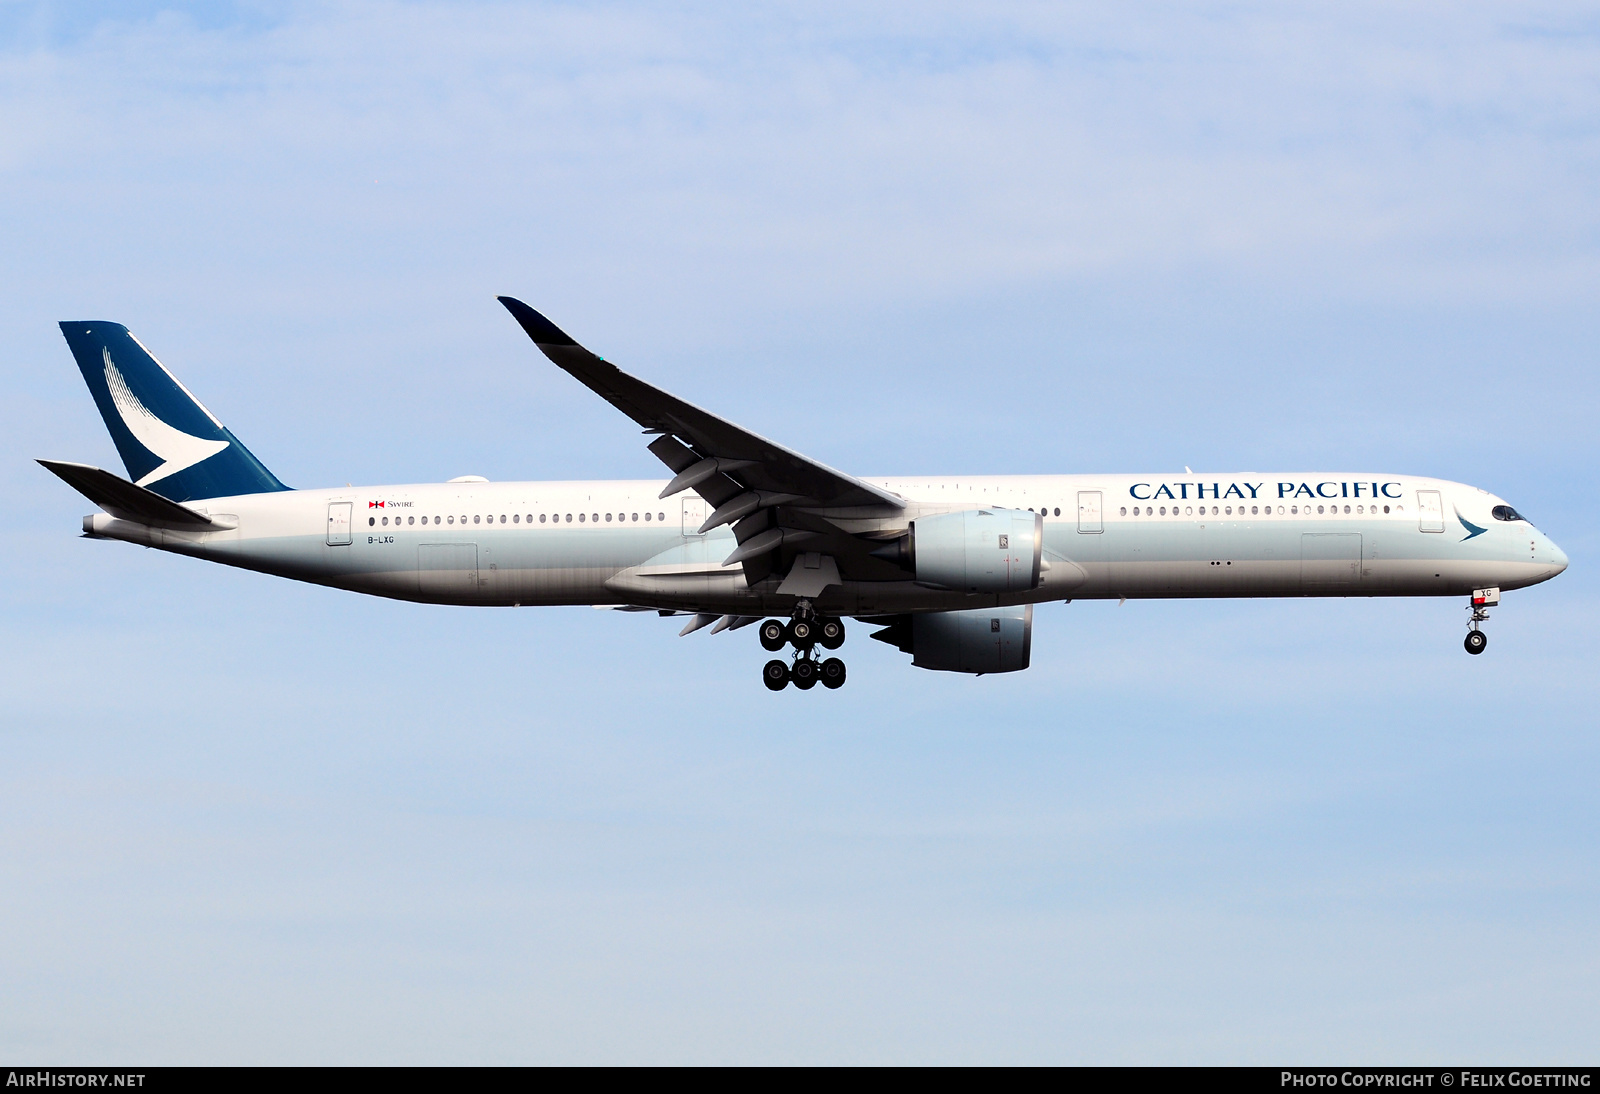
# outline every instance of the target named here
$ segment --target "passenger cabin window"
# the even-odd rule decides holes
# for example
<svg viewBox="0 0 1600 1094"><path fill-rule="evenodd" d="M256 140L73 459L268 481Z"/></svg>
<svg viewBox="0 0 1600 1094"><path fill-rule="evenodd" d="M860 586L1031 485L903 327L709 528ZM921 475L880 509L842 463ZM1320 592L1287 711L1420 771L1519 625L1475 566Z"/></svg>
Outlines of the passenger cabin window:
<svg viewBox="0 0 1600 1094"><path fill-rule="evenodd" d="M1526 518L1522 516L1512 507L1505 505L1496 505L1491 511L1492 516L1498 520L1510 522L1519 521L1526 521Z"/></svg>

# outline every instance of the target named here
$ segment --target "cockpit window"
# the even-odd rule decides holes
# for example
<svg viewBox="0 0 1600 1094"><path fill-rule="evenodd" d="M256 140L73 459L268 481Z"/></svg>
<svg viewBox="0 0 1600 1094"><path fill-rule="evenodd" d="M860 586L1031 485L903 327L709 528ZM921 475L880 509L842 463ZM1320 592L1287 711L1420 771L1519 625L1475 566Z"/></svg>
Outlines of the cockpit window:
<svg viewBox="0 0 1600 1094"><path fill-rule="evenodd" d="M1526 519L1513 508L1506 505L1498 505L1493 507L1492 511L1492 515L1495 519L1508 522L1519 521L1526 521Z"/></svg>

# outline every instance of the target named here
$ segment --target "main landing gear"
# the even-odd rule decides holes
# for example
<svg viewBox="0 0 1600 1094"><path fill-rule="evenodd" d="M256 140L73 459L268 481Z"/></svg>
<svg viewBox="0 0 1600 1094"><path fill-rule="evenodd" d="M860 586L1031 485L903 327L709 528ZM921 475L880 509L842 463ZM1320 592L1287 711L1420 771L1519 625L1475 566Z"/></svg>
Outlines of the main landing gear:
<svg viewBox="0 0 1600 1094"><path fill-rule="evenodd" d="M1499 588L1474 590L1471 600L1470 609L1472 613L1468 625L1468 631L1463 646L1469 654L1476 655L1480 654L1487 648L1487 635L1479 628L1479 624L1490 618L1485 608L1499 605Z"/></svg>
<svg viewBox="0 0 1600 1094"><path fill-rule="evenodd" d="M801 600L787 625L776 619L764 621L759 628L760 643L767 651L777 653L787 645L794 647L792 665L775 658L763 666L763 682L768 689L779 692L791 683L801 690L809 690L820 681L826 689L838 689L846 680L846 668L843 661L835 657L819 660L816 651L817 645L829 651L839 648L845 640L844 625L840 619L816 616L809 602Z"/></svg>

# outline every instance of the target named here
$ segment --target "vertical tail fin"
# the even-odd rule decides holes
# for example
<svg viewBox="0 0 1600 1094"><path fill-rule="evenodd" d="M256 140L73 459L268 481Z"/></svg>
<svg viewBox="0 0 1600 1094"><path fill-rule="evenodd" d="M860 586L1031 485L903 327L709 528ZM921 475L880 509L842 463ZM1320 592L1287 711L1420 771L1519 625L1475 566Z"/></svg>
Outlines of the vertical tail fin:
<svg viewBox="0 0 1600 1094"><path fill-rule="evenodd" d="M63 322L59 324L133 482L175 502L287 490L283 484L120 324L101 321Z"/></svg>

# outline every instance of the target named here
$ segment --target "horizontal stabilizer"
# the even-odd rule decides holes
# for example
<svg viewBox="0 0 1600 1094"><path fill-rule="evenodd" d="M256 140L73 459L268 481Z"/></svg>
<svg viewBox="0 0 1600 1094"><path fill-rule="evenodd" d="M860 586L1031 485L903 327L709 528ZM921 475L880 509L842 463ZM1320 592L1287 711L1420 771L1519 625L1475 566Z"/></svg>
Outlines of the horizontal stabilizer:
<svg viewBox="0 0 1600 1094"><path fill-rule="evenodd" d="M89 465L62 461L38 460L38 462L113 517L150 526L195 530L212 526L210 518L106 471Z"/></svg>

